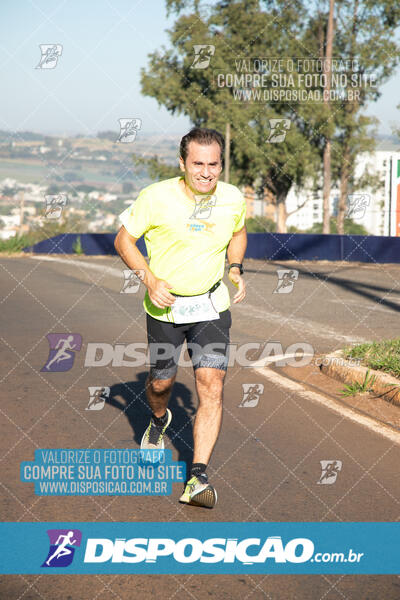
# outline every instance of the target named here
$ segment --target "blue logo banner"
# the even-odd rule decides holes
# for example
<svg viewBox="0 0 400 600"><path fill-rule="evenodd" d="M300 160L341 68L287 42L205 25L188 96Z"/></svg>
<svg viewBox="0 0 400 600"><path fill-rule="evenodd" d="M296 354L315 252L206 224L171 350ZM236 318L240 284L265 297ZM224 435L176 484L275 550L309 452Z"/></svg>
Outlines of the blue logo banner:
<svg viewBox="0 0 400 600"><path fill-rule="evenodd" d="M260 574L264 573L289 574L400 574L400 523L369 522L363 523L252 522L242 523L233 522L175 523L120 522L40 523L18 522L0 524L2 540L1 549L0 572L6 574L179 574Z"/></svg>

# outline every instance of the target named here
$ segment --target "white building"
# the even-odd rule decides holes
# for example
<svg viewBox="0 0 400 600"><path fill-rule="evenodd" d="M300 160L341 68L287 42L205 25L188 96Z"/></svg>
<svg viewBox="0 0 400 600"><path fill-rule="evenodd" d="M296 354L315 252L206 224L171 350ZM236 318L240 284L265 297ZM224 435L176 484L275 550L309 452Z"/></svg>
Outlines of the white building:
<svg viewBox="0 0 400 600"><path fill-rule="evenodd" d="M378 178L378 189L368 187L358 190L348 196L348 216L365 227L368 232L373 235L395 235L400 236L400 146L391 142L383 141L378 143L375 151L371 153L361 153L357 158L355 168L355 177L357 181L367 173ZM288 217L287 225L296 227L302 231L311 228L314 223L322 222L323 217L322 206L322 189L315 194L310 190L303 188L299 190L293 187L288 194L286 205L289 214L306 200L306 204L299 210ZM337 186L332 186L330 200L332 217L337 216L339 197L339 190Z"/></svg>
<svg viewBox="0 0 400 600"><path fill-rule="evenodd" d="M14 215L0 215L0 222L1 225L0 230L0 239L6 240L14 236L17 232L19 228L20 224L20 214Z"/></svg>

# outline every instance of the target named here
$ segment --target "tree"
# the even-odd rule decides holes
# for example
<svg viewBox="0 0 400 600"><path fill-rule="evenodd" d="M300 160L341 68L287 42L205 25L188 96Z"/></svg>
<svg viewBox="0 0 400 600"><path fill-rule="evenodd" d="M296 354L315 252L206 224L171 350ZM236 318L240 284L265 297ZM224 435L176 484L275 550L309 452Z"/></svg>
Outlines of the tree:
<svg viewBox="0 0 400 600"><path fill-rule="evenodd" d="M331 181L331 141L330 136L326 136L323 154L323 233L327 234L330 230L330 203ZM330 106L329 95L331 88L331 71L334 28L334 0L329 0L329 12L326 39L326 45L324 57L324 70L326 77L326 81L324 87L324 103L327 109L327 113L330 117Z"/></svg>
<svg viewBox="0 0 400 600"><path fill-rule="evenodd" d="M335 41L337 54L358 62L358 73L362 78L359 85L351 90L358 93L358 97L353 93L353 99L344 103L337 115L337 132L335 142L340 192L337 222L338 233L343 233L348 194L355 191L362 184L354 180L354 168L357 155L363 151L372 151L375 145L370 128L376 124L377 120L363 115L360 111L368 102L377 100L380 95L379 88L392 74L395 67L399 62L400 44L396 41L395 32L400 22L400 6L390 0L383 0L377 3L371 0L337 0L338 25ZM364 79L369 76L374 76L374 85L366 85ZM354 73L348 73L349 78ZM371 184L376 186L376 181Z"/></svg>
<svg viewBox="0 0 400 600"><path fill-rule="evenodd" d="M344 229L343 233L349 235L372 235L360 224L355 222L351 219L346 218L344 221ZM313 227L302 233L323 233L323 223L314 223ZM330 222L330 233L335 234L340 233L337 228L337 223L335 219L331 217Z"/></svg>
<svg viewBox="0 0 400 600"><path fill-rule="evenodd" d="M229 123L231 132L230 181L237 185L249 184L254 188L256 180L275 197L277 211L277 231L286 232L286 197L292 186L316 185L323 174L322 163L325 167L325 231L329 231L329 174L332 169L332 179L340 180L340 196L338 220L339 231L343 230L347 196L358 185L353 176L357 153L373 148L370 129L374 121L360 112L366 103L379 98L379 86L389 77L398 61L399 47L393 34L400 21L400 6L388 0L335 0L336 17L333 21L333 0L322 0L324 9L320 11L311 1L297 0L290 2L282 0L222 0L210 5L198 0L167 0L167 9L177 14L177 19L170 32L171 48L150 54L149 68L142 70L142 89L144 94L151 96L172 113L188 115L194 125L214 127L224 133ZM362 82L346 88L354 94L348 101L336 100L325 103L268 100L260 104L247 95L250 101L236 101L233 88L225 82L225 87L215 81L214 74L238 73L235 57L247 56L292 58L306 55L312 57L338 57L359 62L359 76L376 75L376 88L369 88ZM211 69L193 69L193 49L195 44L213 46L215 50L211 57ZM283 141L269 144L270 119L286 119L290 126ZM164 167L154 159L152 166L160 173ZM245 90L248 94L258 92L253 84ZM315 88L324 91L324 84L315 84ZM260 75L268 73L267 68L259 71ZM288 75L288 68L283 68L282 75ZM346 71L349 80L353 73Z"/></svg>
<svg viewBox="0 0 400 600"><path fill-rule="evenodd" d="M246 228L249 233L259 233L272 232L276 232L276 223L272 220L263 216L261 216L256 218L252 217L246 219Z"/></svg>
<svg viewBox="0 0 400 600"><path fill-rule="evenodd" d="M245 47L249 56L298 56L302 45L298 41L304 32L306 11L300 0L288 3L283 0L264 0L262 9L258 0L221 1L211 6L183 0L167 0L168 9L179 13L185 9L190 11L178 18L170 32L172 48L151 53L148 69L142 71L142 93L153 97L173 114L187 114L194 125L212 127L224 133L227 123L231 123L230 181L237 185L252 184L257 180L275 196L277 207L277 231L286 231L286 197L293 183L300 186L311 177L316 177L319 166L319 152L313 138L318 118L318 109L294 103L277 102L271 103L235 102L232 89L227 85L223 87L217 86L212 73L230 73L237 68L234 58L242 55ZM193 48L195 44L208 44L215 47L211 69L193 69ZM271 131L269 119L284 118L291 124L283 142L267 143Z"/></svg>
<svg viewBox="0 0 400 600"><path fill-rule="evenodd" d="M374 138L377 119L364 115L361 110L368 102L375 101L380 95L379 88L393 72L394 67L398 64L400 48L396 40L395 31L399 24L400 7L387 0L377 3L372 0L335 0L335 35L333 41L333 56L347 62L351 66L342 70L347 80L343 90L348 96L345 101L339 99L331 101L330 109L320 123L319 131L322 139L314 138L320 149L322 161L324 161L325 140L331 139L331 162L332 180L338 182L340 190L337 221L339 233L344 233L344 223L348 196L362 187L368 178L370 186L376 187L376 180L368 174L357 182L354 176L356 158L362 152L373 151L375 145ZM328 0L324 0L324 10L318 13L319 1L311 8L308 28L303 40L304 47L313 55L323 57L326 37L325 29ZM365 78L375 75L374 85L368 85ZM327 215L327 193L324 193L325 207L324 214ZM325 221L325 232L328 225Z"/></svg>
<svg viewBox="0 0 400 600"><path fill-rule="evenodd" d="M148 158L137 156L133 156L133 161L136 166L140 166L145 167L148 174L152 180L159 180L172 178L182 174L180 169L177 165L173 165L167 164L159 160L157 156L155 156Z"/></svg>

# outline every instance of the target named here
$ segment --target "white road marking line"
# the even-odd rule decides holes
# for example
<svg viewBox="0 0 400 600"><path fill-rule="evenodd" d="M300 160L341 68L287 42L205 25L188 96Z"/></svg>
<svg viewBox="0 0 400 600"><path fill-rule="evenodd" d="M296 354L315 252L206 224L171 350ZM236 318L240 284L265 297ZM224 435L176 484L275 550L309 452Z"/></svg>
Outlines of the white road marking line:
<svg viewBox="0 0 400 600"><path fill-rule="evenodd" d="M47 256L30 256L30 258L39 260L56 262L65 264L69 265L73 265L85 267L94 270L103 272L112 275L116 276L121 279L123 278L123 271L112 267L101 264L96 264L78 260L73 259L53 257Z"/></svg>
<svg viewBox="0 0 400 600"><path fill-rule="evenodd" d="M349 408L338 403L328 397L313 391L309 390L301 384L285 377L267 368L252 368L256 373L263 376L279 387L283 387L313 402L321 405L352 421L357 423L382 436L394 443L400 444L400 433L390 427L378 422L374 418L364 415L358 413Z"/></svg>

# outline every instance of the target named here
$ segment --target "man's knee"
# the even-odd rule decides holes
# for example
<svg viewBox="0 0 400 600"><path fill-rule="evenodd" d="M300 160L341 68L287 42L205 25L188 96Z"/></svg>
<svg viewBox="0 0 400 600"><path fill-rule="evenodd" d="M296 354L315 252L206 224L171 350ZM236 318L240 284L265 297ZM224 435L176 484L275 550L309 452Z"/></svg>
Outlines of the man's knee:
<svg viewBox="0 0 400 600"><path fill-rule="evenodd" d="M205 388L209 394L220 396L222 397L222 392L223 388L224 380L226 373L223 369L203 368L198 368L195 373L196 383L200 388Z"/></svg>
<svg viewBox="0 0 400 600"><path fill-rule="evenodd" d="M175 377L167 379L150 379L149 377L148 383L149 388L150 386L150 391L155 395L161 395L169 392L172 388Z"/></svg>

